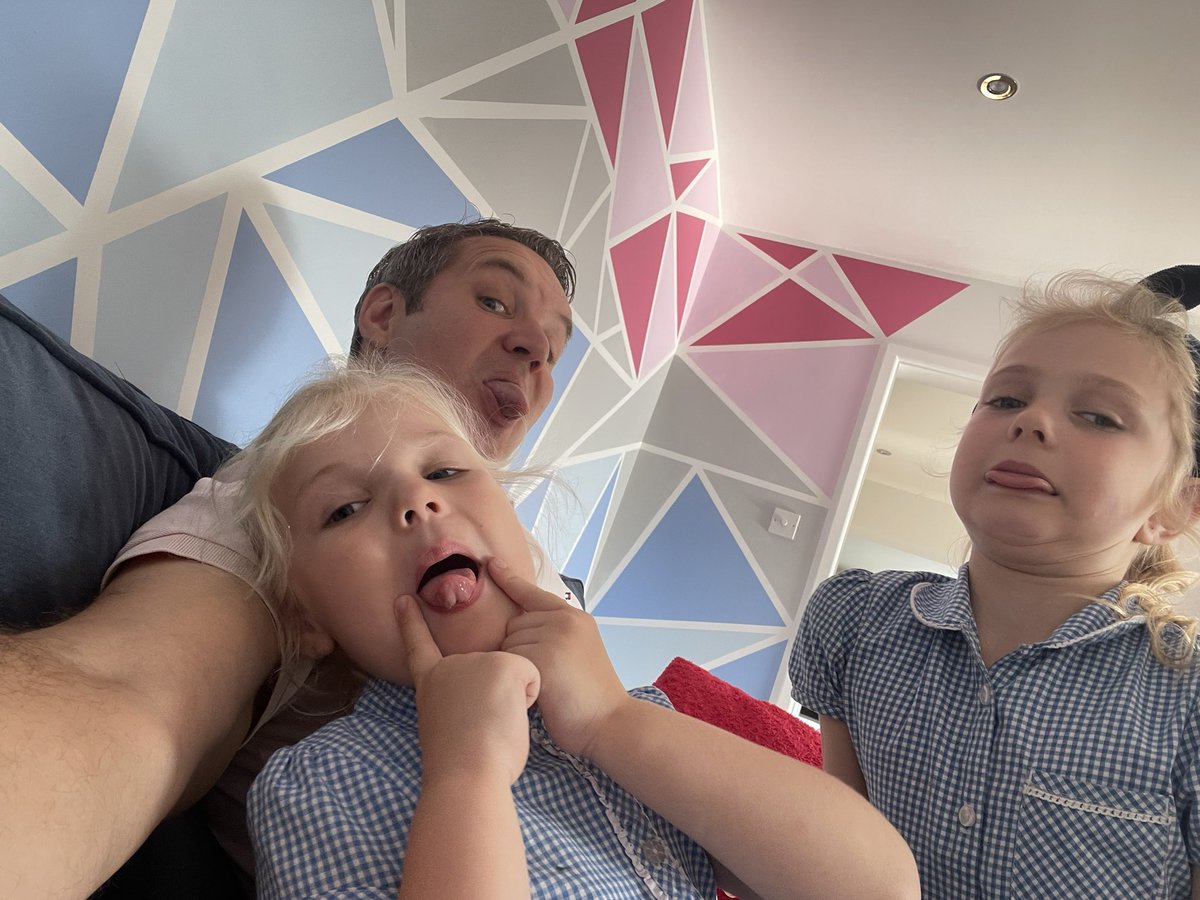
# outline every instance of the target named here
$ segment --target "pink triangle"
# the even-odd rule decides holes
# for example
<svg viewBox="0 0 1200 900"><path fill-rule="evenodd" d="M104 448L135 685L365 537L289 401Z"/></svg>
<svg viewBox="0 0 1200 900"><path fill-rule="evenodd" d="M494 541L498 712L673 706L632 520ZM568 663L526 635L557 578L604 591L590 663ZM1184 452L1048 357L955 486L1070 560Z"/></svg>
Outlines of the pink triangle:
<svg viewBox="0 0 1200 900"><path fill-rule="evenodd" d="M611 162L615 162L628 63L633 19L627 18L578 38L576 44L593 104Z"/></svg>
<svg viewBox="0 0 1200 900"><path fill-rule="evenodd" d="M689 356L752 421L828 496L833 496L857 435L859 414L869 388L880 350L876 343L866 345L788 349L759 348L724 352L695 353ZM781 392L786 392L786 402L781 402Z"/></svg>
<svg viewBox="0 0 1200 900"><path fill-rule="evenodd" d="M669 140L678 94L684 56L694 0L666 0L641 14L646 35L647 47L655 82L664 140Z"/></svg>
<svg viewBox="0 0 1200 900"><path fill-rule="evenodd" d="M889 336L966 288L967 284L895 267L835 254L835 259L885 334Z"/></svg>
<svg viewBox="0 0 1200 900"><path fill-rule="evenodd" d="M719 218L718 177L717 167L713 165L703 170L681 199L683 203Z"/></svg>
<svg viewBox="0 0 1200 900"><path fill-rule="evenodd" d="M802 281L822 292L828 298L855 315L862 315L861 311L839 277L832 264L825 255L820 255L796 275Z"/></svg>
<svg viewBox="0 0 1200 900"><path fill-rule="evenodd" d="M670 154L683 155L693 153L711 153L715 151L715 144L709 83L709 74L700 17L697 17L689 34L675 115L669 141Z"/></svg>
<svg viewBox="0 0 1200 900"><path fill-rule="evenodd" d="M728 311L761 292L765 287L779 277L777 268L766 261L758 254L724 231L719 231L701 279L687 312L683 334L687 337L697 334Z"/></svg>
<svg viewBox="0 0 1200 900"><path fill-rule="evenodd" d="M582 22L618 8L629 5L634 0L584 0L578 12L577 22Z"/></svg>
<svg viewBox="0 0 1200 900"><path fill-rule="evenodd" d="M693 181L698 173L709 163L710 159L700 159L670 164L671 175L675 197L679 198L682 194Z"/></svg>
<svg viewBox="0 0 1200 900"><path fill-rule="evenodd" d="M626 233L659 215L669 207L674 199L670 185L670 174L656 115L653 108L653 95L639 37L635 35L624 114L620 130L609 237Z"/></svg>
<svg viewBox="0 0 1200 900"><path fill-rule="evenodd" d="M676 217L677 221L677 324L682 324L688 293L697 263L698 251L705 225L703 220L679 212Z"/></svg>
<svg viewBox="0 0 1200 900"><path fill-rule="evenodd" d="M637 374L653 371L665 360L673 355L676 348L676 239L675 228L671 227L668 232L655 295L654 307L651 313L641 361Z"/></svg>
<svg viewBox="0 0 1200 900"><path fill-rule="evenodd" d="M611 248L610 255L619 298L624 317L626 332L633 360L641 360L658 280L669 222L669 215L664 217Z"/></svg>
<svg viewBox="0 0 1200 900"><path fill-rule="evenodd" d="M794 281L786 281L694 343L698 345L762 344L869 338L872 336L849 321Z"/></svg>
<svg viewBox="0 0 1200 900"><path fill-rule="evenodd" d="M766 238L757 237L741 233L742 237L774 259L787 269L792 269L817 252L816 250Z"/></svg>

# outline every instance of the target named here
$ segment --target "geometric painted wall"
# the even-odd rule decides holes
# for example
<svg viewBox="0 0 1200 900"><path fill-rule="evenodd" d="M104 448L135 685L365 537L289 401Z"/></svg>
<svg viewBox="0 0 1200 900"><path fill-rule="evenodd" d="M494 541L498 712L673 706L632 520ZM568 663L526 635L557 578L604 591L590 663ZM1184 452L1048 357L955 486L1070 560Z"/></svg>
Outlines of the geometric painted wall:
<svg viewBox="0 0 1200 900"><path fill-rule="evenodd" d="M523 456L559 466L572 490L536 489L518 507L564 572L581 577L621 675L629 685L651 681L673 655L685 656L760 697L770 694L805 597L884 346L911 339L938 344L937 316L994 315L994 297L980 286L723 222L703 18L698 0L378 0L242 2L238 0L127 0L109 5L45 0L0 7L0 210L0 292L159 401L234 442L251 437L298 378L327 353L345 352L364 276L385 249L424 224L493 213L557 236L573 251L579 271L574 337L558 365L552 410L526 439ZM795 542L767 534L766 523L775 505L803 514Z"/></svg>

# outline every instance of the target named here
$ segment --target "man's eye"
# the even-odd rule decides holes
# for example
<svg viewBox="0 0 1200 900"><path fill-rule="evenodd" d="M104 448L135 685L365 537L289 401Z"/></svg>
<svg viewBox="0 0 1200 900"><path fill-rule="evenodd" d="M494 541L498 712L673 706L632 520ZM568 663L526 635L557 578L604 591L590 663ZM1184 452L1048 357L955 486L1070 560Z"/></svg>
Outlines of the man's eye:
<svg viewBox="0 0 1200 900"><path fill-rule="evenodd" d="M507 312L507 308L503 302L494 298L485 296L478 299L479 303L487 309L491 311L500 313Z"/></svg>
<svg viewBox="0 0 1200 900"><path fill-rule="evenodd" d="M449 467L442 467L432 470L425 476L427 480L443 480L451 478L462 473L466 470L462 469Z"/></svg>
<svg viewBox="0 0 1200 900"><path fill-rule="evenodd" d="M335 524L344 520L352 516L357 512L365 505L365 501L354 501L340 506L333 510L327 518L327 524Z"/></svg>

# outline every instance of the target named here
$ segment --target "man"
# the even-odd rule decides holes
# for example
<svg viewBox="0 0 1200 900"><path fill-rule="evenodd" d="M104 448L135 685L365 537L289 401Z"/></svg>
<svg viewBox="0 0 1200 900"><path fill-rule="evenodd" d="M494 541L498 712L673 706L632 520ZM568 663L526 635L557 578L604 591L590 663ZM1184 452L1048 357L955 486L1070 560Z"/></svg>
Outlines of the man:
<svg viewBox="0 0 1200 900"><path fill-rule="evenodd" d="M0 894L6 897L85 896L121 864L169 812L188 807L214 786L267 705L278 707L286 691L264 690L279 661L274 626L266 608L248 586L255 564L252 551L218 519L221 486L206 479L176 507L151 521L132 538L99 597L86 609L56 626L18 636L0 637L0 852ZM536 232L492 220L423 229L384 256L369 277L357 309L352 353L383 352L425 364L454 385L486 420L495 452L511 454L552 397L552 368L570 336L574 271L560 244Z"/></svg>

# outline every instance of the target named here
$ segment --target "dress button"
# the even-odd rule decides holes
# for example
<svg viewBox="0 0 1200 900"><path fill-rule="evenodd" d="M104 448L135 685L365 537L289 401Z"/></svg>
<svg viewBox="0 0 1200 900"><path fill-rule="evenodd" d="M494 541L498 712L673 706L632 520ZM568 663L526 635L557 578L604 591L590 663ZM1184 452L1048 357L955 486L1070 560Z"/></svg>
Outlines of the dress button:
<svg viewBox="0 0 1200 900"><path fill-rule="evenodd" d="M989 684L985 683L978 689L977 696L978 702L982 705L987 705L991 703L993 695L992 690Z"/></svg>
<svg viewBox="0 0 1200 900"><path fill-rule="evenodd" d="M970 804L964 803L960 808L958 812L958 819L961 825L966 828L973 827L977 821L977 816L975 811Z"/></svg>
<svg viewBox="0 0 1200 900"><path fill-rule="evenodd" d="M646 841L642 845L642 855L646 863L651 866L658 866L670 861L670 853L664 841L657 836Z"/></svg>

